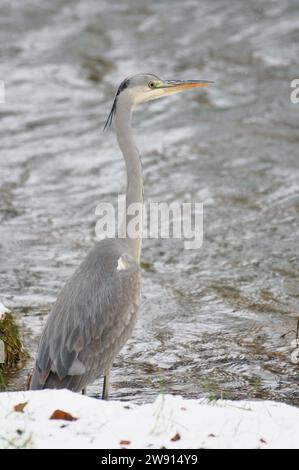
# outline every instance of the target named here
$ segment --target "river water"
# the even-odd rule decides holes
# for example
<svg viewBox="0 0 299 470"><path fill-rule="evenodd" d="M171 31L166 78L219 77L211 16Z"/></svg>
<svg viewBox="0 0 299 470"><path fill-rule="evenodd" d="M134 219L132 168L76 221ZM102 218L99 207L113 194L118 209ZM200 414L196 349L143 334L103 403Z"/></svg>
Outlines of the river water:
<svg viewBox="0 0 299 470"><path fill-rule="evenodd" d="M32 364L42 326L58 292L95 241L95 208L99 202L113 200L124 188L125 179L124 166L113 132L102 132L117 85L125 76L138 72L151 72L168 79L209 79L216 83L208 89L186 93L145 105L136 112L134 122L142 157L146 200L167 201L195 201L204 203L204 240L201 250L184 250L181 240L145 239L142 252L143 298L139 321L132 338L117 359L113 371L111 396L115 399L151 400L160 391L180 394L187 397L269 398L299 405L299 366L290 362L290 342L294 339L299 309L298 303L299 251L298 244L299 188L299 106L290 102L291 80L298 78L299 36L299 4L297 0L262 1L212 0L161 1L55 0L2 0L0 22L1 59L0 78L5 84L5 103L0 104L1 173L0 178L0 299L15 312L20 322L30 357L25 368L12 378L9 389L22 389ZM94 396L100 392L100 381L89 388L88 393Z"/></svg>

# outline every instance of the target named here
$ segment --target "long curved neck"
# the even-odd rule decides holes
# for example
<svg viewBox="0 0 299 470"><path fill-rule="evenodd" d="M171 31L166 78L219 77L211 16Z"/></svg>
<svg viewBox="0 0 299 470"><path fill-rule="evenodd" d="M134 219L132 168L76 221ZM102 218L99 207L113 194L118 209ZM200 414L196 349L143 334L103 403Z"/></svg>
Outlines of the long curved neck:
<svg viewBox="0 0 299 470"><path fill-rule="evenodd" d="M126 216L124 214L122 230L126 235L126 240L129 248L135 260L139 263L140 259L142 236L142 216L143 194L143 187L142 168L139 153L135 143L131 126L132 106L130 100L125 97L119 97L115 115L115 124L117 140L125 161L127 177L126 202ZM136 226L136 222L139 226L138 235L132 238L128 232L130 225ZM137 202L139 210L137 214L133 212L138 208L134 206Z"/></svg>

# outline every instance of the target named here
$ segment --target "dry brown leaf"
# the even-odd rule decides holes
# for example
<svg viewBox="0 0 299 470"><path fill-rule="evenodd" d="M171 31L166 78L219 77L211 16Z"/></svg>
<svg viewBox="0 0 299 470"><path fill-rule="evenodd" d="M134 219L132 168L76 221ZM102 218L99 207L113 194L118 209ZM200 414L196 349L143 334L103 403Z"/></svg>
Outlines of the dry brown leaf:
<svg viewBox="0 0 299 470"><path fill-rule="evenodd" d="M24 411L24 409L28 402L22 402L24 403L20 403L14 406L14 411L17 412L23 413Z"/></svg>
<svg viewBox="0 0 299 470"><path fill-rule="evenodd" d="M62 410L56 409L50 417L49 419L52 420L60 420L71 421L75 421L79 418L74 417L69 413Z"/></svg>
<svg viewBox="0 0 299 470"><path fill-rule="evenodd" d="M131 444L131 441L127 440L121 440L119 444L122 445L127 445Z"/></svg>
<svg viewBox="0 0 299 470"><path fill-rule="evenodd" d="M171 439L171 441L175 442L181 439L181 437L179 433L177 432Z"/></svg>

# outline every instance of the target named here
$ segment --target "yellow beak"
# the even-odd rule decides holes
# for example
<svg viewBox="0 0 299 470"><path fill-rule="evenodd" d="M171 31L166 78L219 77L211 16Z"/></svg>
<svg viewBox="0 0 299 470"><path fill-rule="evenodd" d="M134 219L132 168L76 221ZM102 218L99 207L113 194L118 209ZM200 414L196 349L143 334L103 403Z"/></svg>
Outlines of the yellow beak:
<svg viewBox="0 0 299 470"><path fill-rule="evenodd" d="M208 86L213 83L215 83L213 81L201 80L164 80L162 84L161 83L161 88L164 88L167 93L174 93L182 91L193 88L200 87Z"/></svg>

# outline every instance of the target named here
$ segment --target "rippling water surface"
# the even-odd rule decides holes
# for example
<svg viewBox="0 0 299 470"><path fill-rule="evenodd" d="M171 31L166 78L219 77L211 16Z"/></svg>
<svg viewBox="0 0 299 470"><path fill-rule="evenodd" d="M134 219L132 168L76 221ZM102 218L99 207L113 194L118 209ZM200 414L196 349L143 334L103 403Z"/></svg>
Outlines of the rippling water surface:
<svg viewBox="0 0 299 470"><path fill-rule="evenodd" d="M173 240L145 240L143 250L143 301L138 325L131 340L117 359L113 371L112 397L148 401L160 390L191 396L268 398L299 404L299 367L291 364L289 344L294 339L298 312L299 250L298 245L299 187L299 106L290 103L290 81L298 77L299 37L299 5L297 0L237 2L233 0L139 1L77 0L27 1L2 0L0 21L0 78L6 82L6 103L0 105L1 172L0 177L0 297L19 317L31 357L25 369L12 378L10 389L23 388L45 318L61 287L94 243L95 207L99 202L112 200L124 187L124 166L112 133L101 133L117 84L127 75L141 71L152 72L166 78L200 78L214 80L216 84L205 91L188 93L143 106L135 115L135 125L143 162L146 199L161 201L195 201L204 203L204 243L200 250L183 250L182 242ZM88 389L90 394L98 394L100 386L99 382Z"/></svg>

